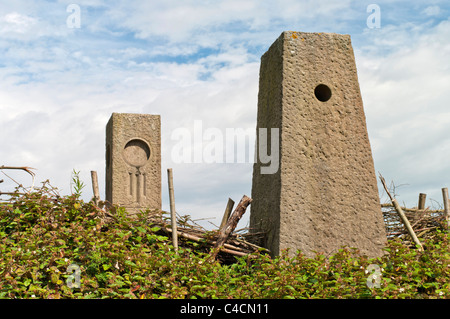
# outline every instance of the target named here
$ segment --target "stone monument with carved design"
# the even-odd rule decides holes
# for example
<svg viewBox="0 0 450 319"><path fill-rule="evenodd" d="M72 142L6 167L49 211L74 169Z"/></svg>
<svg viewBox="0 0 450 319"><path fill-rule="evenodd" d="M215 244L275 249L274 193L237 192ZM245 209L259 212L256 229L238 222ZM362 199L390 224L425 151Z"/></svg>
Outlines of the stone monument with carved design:
<svg viewBox="0 0 450 319"><path fill-rule="evenodd" d="M129 213L133 214L145 209L161 209L161 130L160 115L121 113L113 113L106 127L106 201L113 205L124 207Z"/></svg>

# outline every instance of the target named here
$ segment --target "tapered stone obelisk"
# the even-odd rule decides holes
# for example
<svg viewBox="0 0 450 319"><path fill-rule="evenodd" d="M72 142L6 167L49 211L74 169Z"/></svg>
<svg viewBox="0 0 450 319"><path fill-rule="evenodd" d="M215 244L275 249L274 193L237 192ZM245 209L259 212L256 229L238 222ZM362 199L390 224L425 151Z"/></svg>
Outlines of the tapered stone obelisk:
<svg viewBox="0 0 450 319"><path fill-rule="evenodd" d="M386 241L385 229L380 205L376 178L350 36L328 33L283 32L261 59L257 123L257 128L279 128L279 170L273 174L263 174L261 169L265 164L258 161L254 164L250 226L252 232L265 232L265 238L262 244L270 250L272 255L278 255L284 249L289 248L292 255L298 250L311 257L317 252L327 255L334 253L343 246L354 247L370 257L380 256Z"/></svg>

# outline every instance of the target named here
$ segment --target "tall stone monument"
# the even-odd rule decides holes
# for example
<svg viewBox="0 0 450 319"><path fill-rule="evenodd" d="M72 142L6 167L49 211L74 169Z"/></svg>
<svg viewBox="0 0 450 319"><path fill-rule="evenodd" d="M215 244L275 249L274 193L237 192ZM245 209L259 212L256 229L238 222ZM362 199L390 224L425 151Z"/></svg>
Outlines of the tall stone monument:
<svg viewBox="0 0 450 319"><path fill-rule="evenodd" d="M133 214L146 209L161 209L161 135L160 130L161 124L159 115L120 113L113 113L106 127L106 200L113 205L125 207L129 213Z"/></svg>
<svg viewBox="0 0 450 319"><path fill-rule="evenodd" d="M379 199L377 183L358 81L354 55L349 35L326 33L283 32L261 59L257 123L257 128L279 128L279 170L273 174L260 173L264 164L258 161L254 164L250 226L253 232L264 232L266 236L263 245L269 249L273 255L278 255L282 249L290 248L291 255L299 250L308 256L313 256L316 251L328 255L335 252L343 246L354 247L370 257L380 256L386 240L384 224Z"/></svg>

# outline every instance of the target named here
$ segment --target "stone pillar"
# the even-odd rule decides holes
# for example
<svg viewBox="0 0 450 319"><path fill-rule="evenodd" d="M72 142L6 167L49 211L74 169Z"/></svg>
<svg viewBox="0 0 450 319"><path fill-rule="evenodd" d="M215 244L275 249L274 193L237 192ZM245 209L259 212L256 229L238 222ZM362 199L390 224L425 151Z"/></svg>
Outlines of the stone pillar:
<svg viewBox="0 0 450 319"><path fill-rule="evenodd" d="M128 212L132 214L147 209L161 209L161 150L160 115L113 113L106 127L106 200L113 205L125 207Z"/></svg>
<svg viewBox="0 0 450 319"><path fill-rule="evenodd" d="M263 245L271 251L272 255L278 255L284 249L289 248L292 255L299 249L308 256L313 256L315 251L330 255L343 246L354 247L370 257L380 256L386 241L385 229L379 200L377 183L358 81L354 55L349 34L283 32L261 59L257 123L257 128L279 128L279 134L279 170L273 174L262 174L260 169L266 165L258 161L254 164L250 224L251 232L265 232Z"/></svg>

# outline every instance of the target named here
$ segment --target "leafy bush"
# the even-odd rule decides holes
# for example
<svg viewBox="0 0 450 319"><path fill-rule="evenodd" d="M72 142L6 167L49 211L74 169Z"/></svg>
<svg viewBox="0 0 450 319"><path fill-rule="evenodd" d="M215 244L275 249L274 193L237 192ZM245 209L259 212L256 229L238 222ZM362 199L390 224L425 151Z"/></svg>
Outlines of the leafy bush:
<svg viewBox="0 0 450 319"><path fill-rule="evenodd" d="M91 202L87 203L80 200L78 191L73 195L61 197L52 191L46 182L43 187L36 192L23 196L16 195L10 202L0 204L0 297L5 298L446 298L450 297L450 269L449 236L445 233L438 233L424 243L425 251L421 252L398 241L389 241L384 257L372 259L359 255L356 249L344 248L328 258L320 254L308 259L301 252L292 258L285 250L282 255L273 259L262 253L240 258L233 264L225 265L209 260L209 254L193 248L181 248L175 253L169 239L157 227L146 222L144 218L129 219L124 211L118 209L110 222L106 223L104 212ZM74 284L74 268L79 270L79 285Z"/></svg>

